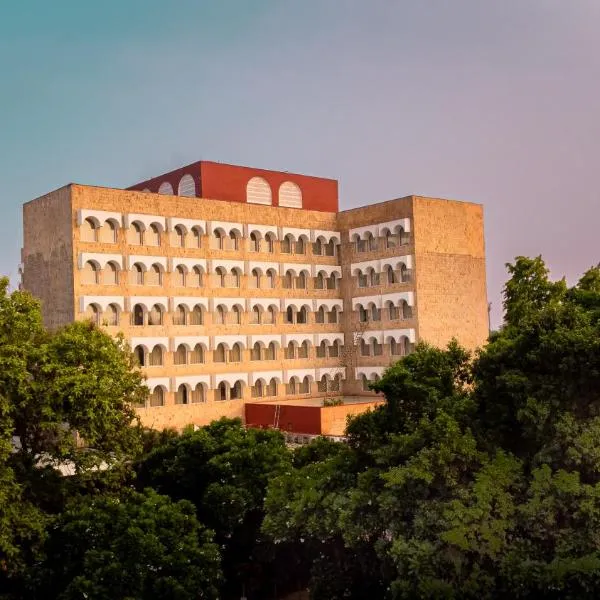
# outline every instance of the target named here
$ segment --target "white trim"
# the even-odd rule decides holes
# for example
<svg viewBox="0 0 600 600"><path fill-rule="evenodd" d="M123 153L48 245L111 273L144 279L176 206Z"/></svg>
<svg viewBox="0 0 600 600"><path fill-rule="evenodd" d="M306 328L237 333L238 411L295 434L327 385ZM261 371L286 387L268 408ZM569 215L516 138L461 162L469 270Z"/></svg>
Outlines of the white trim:
<svg viewBox="0 0 600 600"><path fill-rule="evenodd" d="M272 234L276 240L278 237L278 232L276 226L265 225L251 224L253 223L247 225L248 231L248 238L250 238L250 234L254 231L259 232L262 236L263 240L267 233Z"/></svg>
<svg viewBox="0 0 600 600"><path fill-rule="evenodd" d="M356 366L355 369L355 379L360 379L362 375L365 375L369 381L372 381L369 376L375 372L380 378L388 367L381 366Z"/></svg>
<svg viewBox="0 0 600 600"><path fill-rule="evenodd" d="M361 240L366 232L370 232L374 237L378 237L378 224L371 224L373 225L368 225L356 228L349 229L349 238L352 243L354 235L359 235Z"/></svg>
<svg viewBox="0 0 600 600"><path fill-rule="evenodd" d="M124 296L79 296L80 306L80 312L85 313L87 307L92 304L98 304L101 308L103 312L107 310L109 304L116 304L122 312L125 310Z"/></svg>
<svg viewBox="0 0 600 600"><path fill-rule="evenodd" d="M123 217L121 213L117 212L106 211L91 209L78 209L77 214L77 225L81 226L84 220L89 217L95 218L97 220L102 223L108 220L115 220L121 228L123 221Z"/></svg>
<svg viewBox="0 0 600 600"><path fill-rule="evenodd" d="M124 226L126 229L129 228L134 221L139 221L144 225L145 229L149 229L150 225L155 222L161 226L164 231L166 228L166 218L162 216L156 216L145 214L128 213L124 215Z"/></svg>
<svg viewBox="0 0 600 600"><path fill-rule="evenodd" d="M282 335L282 345L285 349L289 343L293 341L300 345L305 341L308 341L311 347L314 346L314 339L315 333L298 333L294 334L286 334Z"/></svg>
<svg viewBox="0 0 600 600"><path fill-rule="evenodd" d="M312 242L316 242L317 238L322 237L326 238L327 242L330 242L333 238L337 244L341 243L341 234L340 232L324 230L312 230L313 237Z"/></svg>
<svg viewBox="0 0 600 600"><path fill-rule="evenodd" d="M305 376L311 377L313 382L316 381L316 376L315 378L316 370L313 368L299 368L293 369L285 370L285 376L288 382L293 377L298 377L301 383Z"/></svg>
<svg viewBox="0 0 600 600"><path fill-rule="evenodd" d="M206 220L200 220L190 219L175 217L171 217L167 219L168 229L169 231L173 232L176 225L181 225L185 227L188 233L192 230L193 227L199 227L202 229L202 233L206 235Z"/></svg>
<svg viewBox="0 0 600 600"><path fill-rule="evenodd" d="M243 373L220 373L214 374L215 382L215 388L216 390L221 382L226 382L232 387L239 380L243 381L248 386L248 372Z"/></svg>
<svg viewBox="0 0 600 600"><path fill-rule="evenodd" d="M282 227L282 239L284 239L286 235L290 234L295 237L296 241L302 235L307 237L310 242L311 238L311 230L309 229Z"/></svg>
<svg viewBox="0 0 600 600"><path fill-rule="evenodd" d="M199 266L203 268L203 273L207 273L207 264L206 259L202 258L192 258L176 257L172 257L172 271L174 272L176 267L180 265L187 267L188 271L192 271L195 266Z"/></svg>
<svg viewBox="0 0 600 600"><path fill-rule="evenodd" d="M353 277L356 269L359 269L364 272L367 268L373 268L378 274L381 270L381 259L375 259L373 260L364 261L356 263L351 263L350 268L351 266L351 273Z"/></svg>
<svg viewBox="0 0 600 600"><path fill-rule="evenodd" d="M272 305L276 307L277 312L281 311L280 310L280 298L250 298L250 310L252 310L254 306L258 306L265 310Z"/></svg>
<svg viewBox="0 0 600 600"><path fill-rule="evenodd" d="M317 299L317 311L321 306L325 306L329 312L334 308L332 307L337 307L341 311L343 311L343 299Z"/></svg>
<svg viewBox="0 0 600 600"><path fill-rule="evenodd" d="M245 306L246 298L242 297L227 298L225 297L218 297L214 296L213 299L213 303L214 307L212 312L215 313L217 305L224 305L230 312L234 306L237 305L241 306L242 311L246 312Z"/></svg>
<svg viewBox="0 0 600 600"><path fill-rule="evenodd" d="M268 271L267 270L271 269L275 270L276 274L279 275L279 267L280 263L274 262L248 261L248 271L249 275L255 267L261 269L263 275Z"/></svg>
<svg viewBox="0 0 600 600"><path fill-rule="evenodd" d="M214 349L221 343L225 344L230 350L235 343L239 343L243 349L247 349L247 335L219 335L213 337L213 343L211 348Z"/></svg>
<svg viewBox="0 0 600 600"><path fill-rule="evenodd" d="M330 346L335 341L339 341L343 346L344 342L344 334L340 332L341 333L321 333L317 334L317 344L315 345L320 345L324 341L328 341Z"/></svg>
<svg viewBox="0 0 600 600"><path fill-rule="evenodd" d="M411 343L415 343L416 338L416 334L415 329L411 328L407 328L403 329L399 329L387 330L382 331L384 342L391 337L398 341L402 337L407 337Z"/></svg>
<svg viewBox="0 0 600 600"><path fill-rule="evenodd" d="M337 274L340 279L342 277L342 273L341 266L333 265L326 265L314 264L314 271L317 276L320 271L326 271L328 278L333 273Z"/></svg>
<svg viewBox="0 0 600 600"><path fill-rule="evenodd" d="M365 309L367 305L373 302L377 308L380 309L382 308L382 295L367 295L369 296L355 297L352 298L352 307L355 311L360 303Z"/></svg>
<svg viewBox="0 0 600 600"><path fill-rule="evenodd" d="M381 260L381 267L380 272L382 272L385 267L389 265L394 269L398 266L398 263L403 263L407 269L411 269L413 265L413 259L412 255L406 255L400 256L389 257Z"/></svg>
<svg viewBox="0 0 600 600"><path fill-rule="evenodd" d="M332 367L328 368L317 368L315 376L316 377L316 381L320 381L324 375L329 375L333 380L336 375L340 374L343 380L347 379L346 378L346 367Z"/></svg>
<svg viewBox="0 0 600 600"><path fill-rule="evenodd" d="M381 223L378 226L380 231L385 228L387 228L393 231L394 227L401 226L407 234L411 231L411 223L410 218L402 218L404 219L399 219L387 222Z"/></svg>
<svg viewBox="0 0 600 600"><path fill-rule="evenodd" d="M149 350L150 350L158 345L162 346L167 350L165 351L170 351L169 338L167 337L131 337L128 341L132 349L139 345L143 345Z"/></svg>
<svg viewBox="0 0 600 600"><path fill-rule="evenodd" d="M185 306L192 311L195 305L200 304L206 311L210 310L208 309L209 303L207 297L185 296L180 297L173 297L173 310L177 305L181 304Z"/></svg>
<svg viewBox="0 0 600 600"><path fill-rule="evenodd" d="M147 310L151 310L152 306L156 304L162 305L167 312L169 309L168 297L158 296L130 296L129 299L129 311L133 310L133 306L136 304L140 304L144 306Z"/></svg>
<svg viewBox="0 0 600 600"><path fill-rule="evenodd" d="M167 271L167 257L163 256L137 255L129 255L126 260L127 264L127 269L130 271L134 263L140 263L144 265L148 270L154 264L158 264L162 266L165 272Z"/></svg>
<svg viewBox="0 0 600 600"><path fill-rule="evenodd" d="M213 258L211 266L212 273L215 273L217 267L221 267L225 268L228 273L232 271L233 268L239 268L243 275L245 272L245 262L238 260L230 260L217 258Z"/></svg>
<svg viewBox="0 0 600 600"><path fill-rule="evenodd" d="M210 386L210 375L186 375L184 376L178 376L174 378L174 390L176 391L180 385L185 384L189 385L193 391L197 384L206 384L207 389L211 389Z"/></svg>
<svg viewBox="0 0 600 600"><path fill-rule="evenodd" d="M91 253L79 253L78 266L81 270L87 261L94 261L99 263L101 268L105 269L109 261L110 262L116 262L119 266L120 269L123 269L124 259L123 255L117 254Z"/></svg>
<svg viewBox="0 0 600 600"><path fill-rule="evenodd" d="M152 393L156 387L160 385L165 387L168 392L172 391L171 388L171 381L169 377L155 377L151 378L147 378L145 381L145 385L149 388ZM166 405L166 399L164 399L165 403Z"/></svg>
<svg viewBox="0 0 600 600"><path fill-rule="evenodd" d="M282 345L282 334L265 334L261 335L250 335L249 337L250 341L249 346L251 349L255 343L260 342L267 346L271 343L275 342L281 349Z"/></svg>
<svg viewBox="0 0 600 600"><path fill-rule="evenodd" d="M384 294L381 296L382 300L382 308L386 302L391 301L396 305L399 305L402 300L406 301L409 306L414 307L414 292L410 291L408 292L399 292Z"/></svg>
<svg viewBox="0 0 600 600"><path fill-rule="evenodd" d="M283 273L284 274L289 270L293 271L298 275L302 271L307 271L310 278L311 274L311 263L282 263Z"/></svg>
<svg viewBox="0 0 600 600"><path fill-rule="evenodd" d="M286 309L290 306L294 306L299 310L303 306L308 306L309 311L313 312L313 301L316 299L313 297L308 297L303 298L283 298L284 304L284 309Z"/></svg>
<svg viewBox="0 0 600 600"><path fill-rule="evenodd" d="M243 237L244 226L240 223L236 222L211 221L210 233L213 234L218 229L223 229L228 235L230 231L235 229L239 231Z"/></svg>
<svg viewBox="0 0 600 600"><path fill-rule="evenodd" d="M176 336L172 338L172 351L175 351L180 344L184 344L192 350L196 344L201 344L205 346L207 350L210 349L209 340L209 336Z"/></svg>
<svg viewBox="0 0 600 600"><path fill-rule="evenodd" d="M264 379L267 384L269 383L272 378L278 379L278 383L282 384L284 382L282 370L272 370L268 371L253 371L249 373L250 377L251 385L255 385L256 379Z"/></svg>

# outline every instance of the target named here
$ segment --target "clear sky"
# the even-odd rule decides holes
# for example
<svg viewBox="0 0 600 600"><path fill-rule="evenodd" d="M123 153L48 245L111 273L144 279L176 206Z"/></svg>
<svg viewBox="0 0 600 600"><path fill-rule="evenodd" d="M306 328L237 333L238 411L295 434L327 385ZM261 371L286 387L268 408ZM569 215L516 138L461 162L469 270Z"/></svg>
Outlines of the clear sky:
<svg viewBox="0 0 600 600"><path fill-rule="evenodd" d="M480 202L485 205L489 295L495 324L500 320L500 290L505 277L504 264L517 255L543 255L555 276L566 274L571 283L600 256L600 0L101 0L5 0L0 3L0 270L15 280L21 242L21 203L69 182L121 187L199 159L206 159L339 178L342 209L414 193Z"/></svg>

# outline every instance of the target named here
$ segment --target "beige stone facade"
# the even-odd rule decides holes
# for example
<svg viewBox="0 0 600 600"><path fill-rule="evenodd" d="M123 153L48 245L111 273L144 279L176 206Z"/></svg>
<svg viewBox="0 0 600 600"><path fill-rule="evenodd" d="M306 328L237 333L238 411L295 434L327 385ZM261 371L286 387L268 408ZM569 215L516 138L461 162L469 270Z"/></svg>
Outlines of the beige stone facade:
<svg viewBox="0 0 600 600"><path fill-rule="evenodd" d="M243 416L244 402L339 396L374 396L365 385L422 340L441 346L454 337L471 349L485 342L488 331L482 206L473 204L412 196L343 212L332 212L86 186L72 184L24 205L23 287L41 299L46 325L56 327L76 319L92 319L112 334L123 333L142 365L151 394L139 413L145 425L157 427L203 424L221 416Z"/></svg>

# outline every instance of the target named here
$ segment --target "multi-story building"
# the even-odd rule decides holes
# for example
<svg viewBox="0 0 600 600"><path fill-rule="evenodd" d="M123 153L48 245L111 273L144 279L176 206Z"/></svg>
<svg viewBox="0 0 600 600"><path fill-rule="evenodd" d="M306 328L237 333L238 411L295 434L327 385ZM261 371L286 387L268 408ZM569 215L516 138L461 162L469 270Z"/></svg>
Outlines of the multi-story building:
<svg viewBox="0 0 600 600"><path fill-rule="evenodd" d="M145 425L181 427L190 423L202 424L221 416L242 416L245 402L276 400L280 403L335 396L373 400L367 383L379 377L387 366L409 352L420 339L441 346L454 337L470 349L483 343L488 333L482 206L476 204L411 196L340 212L336 180L201 161L123 190L71 184L24 204L23 287L41 299L45 323L51 328L81 319L91 319L112 334L123 333L145 372L150 393L139 413Z"/></svg>

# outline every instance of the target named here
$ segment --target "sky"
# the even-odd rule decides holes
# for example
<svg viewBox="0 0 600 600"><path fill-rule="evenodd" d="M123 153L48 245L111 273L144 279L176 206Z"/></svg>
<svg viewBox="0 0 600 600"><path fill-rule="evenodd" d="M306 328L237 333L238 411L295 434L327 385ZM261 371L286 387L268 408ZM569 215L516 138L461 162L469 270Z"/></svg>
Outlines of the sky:
<svg viewBox="0 0 600 600"><path fill-rule="evenodd" d="M489 297L494 327L502 321L501 290L506 277L505 264L519 255L544 256L553 276L573 282L600 259L600 0L104 0L5 0L0 5L0 271L16 282L22 239L21 204L69 182L122 187L200 159L297 172L339 179L341 209L413 194L472 201L484 204Z"/></svg>

